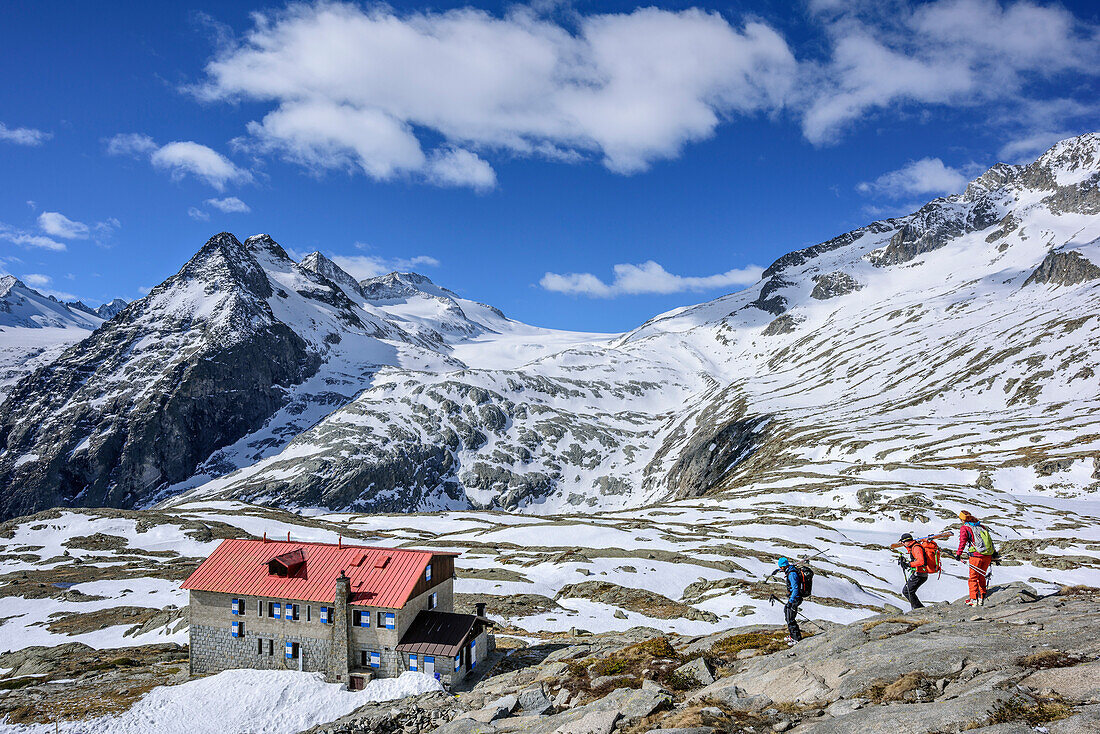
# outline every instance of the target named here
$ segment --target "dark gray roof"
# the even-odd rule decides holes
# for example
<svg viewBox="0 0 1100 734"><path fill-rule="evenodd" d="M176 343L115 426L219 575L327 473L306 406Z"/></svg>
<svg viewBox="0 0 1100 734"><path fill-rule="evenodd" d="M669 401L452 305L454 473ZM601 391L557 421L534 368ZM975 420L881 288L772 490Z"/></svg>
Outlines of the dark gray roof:
<svg viewBox="0 0 1100 734"><path fill-rule="evenodd" d="M396 647L400 652L446 656L453 656L457 655L473 630L478 618L472 615L433 611L420 611Z"/></svg>

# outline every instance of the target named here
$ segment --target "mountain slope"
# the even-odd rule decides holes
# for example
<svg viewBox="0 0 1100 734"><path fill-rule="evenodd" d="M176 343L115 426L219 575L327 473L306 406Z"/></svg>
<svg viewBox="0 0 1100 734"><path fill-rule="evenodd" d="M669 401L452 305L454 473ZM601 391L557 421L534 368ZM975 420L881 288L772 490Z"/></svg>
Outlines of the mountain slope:
<svg viewBox="0 0 1100 734"><path fill-rule="evenodd" d="M0 276L0 403L17 381L37 368L52 361L67 347L85 337L103 322L94 311L84 312L42 294L10 275Z"/></svg>
<svg viewBox="0 0 1100 734"><path fill-rule="evenodd" d="M92 330L104 320L96 315L73 309L28 287L14 276L4 274L0 279L0 327L33 328L74 328Z"/></svg>
<svg viewBox="0 0 1100 734"><path fill-rule="evenodd" d="M372 388L292 441L283 453L196 489L188 495L325 506L335 509L407 511L451 507L459 496L470 506L552 512L578 507L619 507L721 491L778 491L796 484L833 492L844 474L871 473L891 488L928 481L937 472L954 471L951 482L1041 481L1038 467L1051 460L1066 468L1065 492L1091 491L1092 458L1100 449L1096 379L1100 366L1100 280L1096 279L1100 230L1100 135L1065 140L1029 166L997 165L957 195L935 200L909 216L884 220L778 259L750 289L659 317L611 342L579 345L502 370L474 370L428 375L389 371Z"/></svg>
<svg viewBox="0 0 1100 734"><path fill-rule="evenodd" d="M5 517L57 505L135 506L168 484L186 479L215 450L258 428L288 401L291 388L316 374L322 364L340 351L340 342L352 340L360 357L385 361L393 350L378 339L400 333L360 312L331 282L299 267L267 236L252 237L242 244L225 232L213 238L177 273L51 364L18 383L0 409L0 511Z"/></svg>

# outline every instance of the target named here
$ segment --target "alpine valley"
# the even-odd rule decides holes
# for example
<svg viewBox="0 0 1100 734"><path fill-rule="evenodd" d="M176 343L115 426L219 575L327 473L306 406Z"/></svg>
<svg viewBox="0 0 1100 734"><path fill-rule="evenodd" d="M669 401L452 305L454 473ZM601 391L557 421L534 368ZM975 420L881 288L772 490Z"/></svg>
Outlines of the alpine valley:
<svg viewBox="0 0 1100 734"><path fill-rule="evenodd" d="M1064 140L1029 165L995 165L958 194L932 201L909 215L882 220L777 259L752 288L663 314L622 335L563 332L526 325L410 272L357 281L320 252L295 261L272 237L216 234L173 276L112 315L58 305L14 280L0 290L0 339L6 393L0 406L0 512L10 548L0 573L48 575L78 555L107 606L145 577L149 595L125 604L159 609L184 598L175 583L221 537L291 532L301 538L442 546L463 551L457 592L491 598L490 614L528 630L611 629L649 623L691 634L747 620L778 622L761 580L779 555L821 552L819 589L803 611L815 618L850 621L898 599L898 570L884 549L902 530L939 532L966 506L997 530L1006 561L996 574L1045 588L1100 579L1100 133ZM29 596L24 609L0 627L3 642L15 634L116 646L182 638L177 614L120 634L69 638L37 627ZM963 593L965 579L948 573L932 596ZM173 553L174 566L142 554Z"/></svg>

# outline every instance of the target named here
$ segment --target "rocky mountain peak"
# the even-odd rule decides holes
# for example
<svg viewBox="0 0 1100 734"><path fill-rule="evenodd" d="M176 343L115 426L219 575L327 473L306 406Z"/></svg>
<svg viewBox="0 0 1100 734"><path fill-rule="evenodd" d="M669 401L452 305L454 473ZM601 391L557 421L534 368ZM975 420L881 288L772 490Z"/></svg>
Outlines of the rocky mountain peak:
<svg viewBox="0 0 1100 734"><path fill-rule="evenodd" d="M207 242L184 266L177 275L154 289L154 293L180 280L198 280L210 288L238 283L261 298L270 297L272 290L268 279L253 253L257 246L267 250L266 242L258 239L267 235L249 238L244 246L232 233L222 232L210 238ZM281 253L282 248L275 244Z"/></svg>
<svg viewBox="0 0 1100 734"><path fill-rule="evenodd" d="M363 280L359 283L365 297L369 300L386 300L408 298L419 294L438 297L457 298L457 295L445 288L438 286L428 277L417 273L396 271L383 275Z"/></svg>
<svg viewBox="0 0 1100 734"><path fill-rule="evenodd" d="M116 298L111 301L103 304L96 308L95 312L100 318L111 319L125 308L129 304L126 300L120 298Z"/></svg>
<svg viewBox="0 0 1100 734"><path fill-rule="evenodd" d="M14 287L25 287L23 283L13 275L4 275L0 277L0 298L7 296Z"/></svg>
<svg viewBox="0 0 1100 734"><path fill-rule="evenodd" d="M359 284L353 277L333 261L319 252L315 251L305 256L299 264L303 268L322 276L336 284L350 297L354 299L362 298L363 294Z"/></svg>

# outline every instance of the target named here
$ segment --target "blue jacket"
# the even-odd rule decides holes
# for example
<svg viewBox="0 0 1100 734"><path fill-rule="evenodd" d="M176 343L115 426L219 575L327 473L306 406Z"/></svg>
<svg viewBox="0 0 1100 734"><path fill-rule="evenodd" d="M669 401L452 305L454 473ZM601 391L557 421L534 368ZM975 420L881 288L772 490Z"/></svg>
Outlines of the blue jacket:
<svg viewBox="0 0 1100 734"><path fill-rule="evenodd" d="M802 599L799 593L799 577L795 567L792 565L788 567L786 575L787 586L789 598L787 604L793 604L798 602Z"/></svg>

